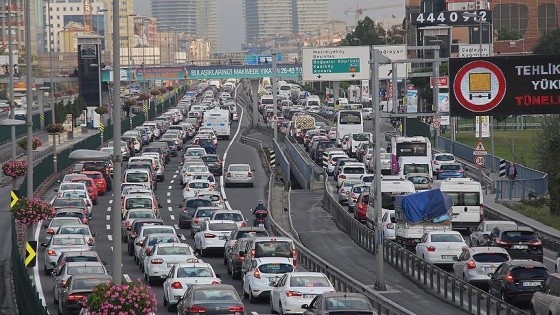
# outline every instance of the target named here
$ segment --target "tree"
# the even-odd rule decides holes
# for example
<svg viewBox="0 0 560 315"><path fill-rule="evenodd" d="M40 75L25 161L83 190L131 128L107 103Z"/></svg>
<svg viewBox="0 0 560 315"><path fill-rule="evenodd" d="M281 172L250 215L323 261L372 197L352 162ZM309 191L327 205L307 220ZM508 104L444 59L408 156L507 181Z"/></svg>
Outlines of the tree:
<svg viewBox="0 0 560 315"><path fill-rule="evenodd" d="M497 31L497 39L500 40L517 40L523 38L523 36L519 33L515 31L504 28L501 28L501 29Z"/></svg>
<svg viewBox="0 0 560 315"><path fill-rule="evenodd" d="M560 54L560 28L553 30L542 36L537 44L533 49L533 53L536 54L552 55L556 55Z"/></svg>
<svg viewBox="0 0 560 315"><path fill-rule="evenodd" d="M409 79L412 84L417 87L418 91L418 97L425 100L426 104L428 108L433 104L433 90L430 86L430 79L427 77L413 77ZM441 76L448 76L448 63L446 62L441 64L440 65L439 71ZM417 72L432 72L432 67L418 70Z"/></svg>
<svg viewBox="0 0 560 315"><path fill-rule="evenodd" d="M364 45L362 46L380 45L385 44L385 38L386 32L380 23L375 23L370 17L366 16L363 20L359 21L358 24L354 30L346 35L341 44L343 46L355 46ZM358 40L354 40L355 37Z"/></svg>

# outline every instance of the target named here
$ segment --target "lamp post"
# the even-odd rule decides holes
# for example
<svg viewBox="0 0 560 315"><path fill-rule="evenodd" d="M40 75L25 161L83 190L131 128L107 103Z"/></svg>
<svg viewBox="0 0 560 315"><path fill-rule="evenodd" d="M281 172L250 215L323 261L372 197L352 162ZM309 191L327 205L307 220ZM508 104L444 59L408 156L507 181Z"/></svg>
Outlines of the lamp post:
<svg viewBox="0 0 560 315"><path fill-rule="evenodd" d="M33 84L32 61L30 47L31 49L31 22L31 1L28 0L24 2L24 14L25 28L24 32L25 36L25 47L27 51L25 55L26 73L26 95L27 111L26 115L27 135L27 182L27 193L29 198L33 196L33 140L33 123L32 119L33 111ZM35 223L27 227L27 240L34 240ZM13 73L13 68L9 70Z"/></svg>
<svg viewBox="0 0 560 315"><path fill-rule="evenodd" d="M127 19L127 42L128 54L127 58L128 60L127 64L130 68L132 58L131 55L131 41L129 33L129 28L130 30L129 23L129 18L131 17L135 17L138 15L134 13L135 14L128 14ZM130 85L130 82L129 83Z"/></svg>
<svg viewBox="0 0 560 315"><path fill-rule="evenodd" d="M10 109L10 119L15 119L15 113L14 90L14 77L13 73L14 65L13 57L12 38L12 22L11 3L8 3L8 13L7 17L8 31L8 70L8 75L9 79L8 83L9 95L8 97ZM16 140L16 133L15 126L11 126L11 142L12 158L15 159L17 147ZM55 153L57 151L53 151L53 157L56 156ZM12 182L13 187L15 187L16 183ZM53 107L53 118L54 116L54 105ZM56 148L53 146L53 150Z"/></svg>
<svg viewBox="0 0 560 315"><path fill-rule="evenodd" d="M54 125L56 122L54 98L55 89L54 88L53 70L52 41L52 28L50 10L50 1L46 0L47 9L48 39L49 64L50 87L49 96L49 101L51 105L51 123ZM53 149L53 159L54 173L58 173L57 158L57 153L56 138L53 134L53 141L52 145Z"/></svg>

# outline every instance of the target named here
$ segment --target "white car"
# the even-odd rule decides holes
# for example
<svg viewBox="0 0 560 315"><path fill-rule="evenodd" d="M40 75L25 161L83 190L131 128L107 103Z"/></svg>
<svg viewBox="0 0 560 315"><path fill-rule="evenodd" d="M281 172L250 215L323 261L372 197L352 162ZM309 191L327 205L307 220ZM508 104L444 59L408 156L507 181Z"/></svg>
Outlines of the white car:
<svg viewBox="0 0 560 315"><path fill-rule="evenodd" d="M140 230L134 242L134 261L138 264L140 263L138 259L140 256L140 251L142 247L144 242L144 238L148 235L157 233L176 234L176 231L174 227L169 225L143 225Z"/></svg>
<svg viewBox="0 0 560 315"><path fill-rule="evenodd" d="M82 224L81 220L79 218L73 217L54 217L48 221L48 225L43 225L43 228L46 228L46 232L45 243L48 243L52 237L52 235L55 235L59 228L66 225L73 225Z"/></svg>
<svg viewBox="0 0 560 315"><path fill-rule="evenodd" d="M196 258L190 245L182 243L158 243L150 249L144 260L144 277L150 285L168 275L171 268L174 264L187 261L190 259L196 259Z"/></svg>
<svg viewBox="0 0 560 315"><path fill-rule="evenodd" d="M479 284L488 285L490 278L490 274L494 273L501 264L512 260L506 249L502 247L487 247L471 247L462 253L455 262L453 266L454 275L458 278L473 285Z"/></svg>
<svg viewBox="0 0 560 315"><path fill-rule="evenodd" d="M237 225L239 227L243 227L247 226L247 221L240 210L218 210L213 212L210 218L210 220L229 220L234 221Z"/></svg>
<svg viewBox="0 0 560 315"><path fill-rule="evenodd" d="M194 235L194 250L199 252L201 256L204 256L207 250L223 250L228 237L230 235L231 231L237 228L237 224L233 221L229 220L206 220L201 223L199 231Z"/></svg>
<svg viewBox="0 0 560 315"><path fill-rule="evenodd" d="M327 277L323 273L315 272L294 272L284 274L275 284L272 288L270 300L271 313L286 314L301 314L305 311L300 307L304 304L308 304L318 295L328 292L337 292Z"/></svg>
<svg viewBox="0 0 560 315"><path fill-rule="evenodd" d="M192 177L195 173L209 173L209 170L207 166L203 164L199 165L191 165L187 166L183 171L182 169L182 177L181 184L184 185L190 181Z"/></svg>
<svg viewBox="0 0 560 315"><path fill-rule="evenodd" d="M248 187L253 187L254 181L254 177L253 173L254 171L249 164L230 164L225 175L224 184L225 188L235 184L244 184L250 186Z"/></svg>
<svg viewBox="0 0 560 315"><path fill-rule="evenodd" d="M70 234L65 234L63 235L54 235L48 243L42 243L41 246L45 248L44 255L44 271L45 275L50 275L54 267L63 251L72 250L79 250L88 251L89 249L86 238L82 235Z"/></svg>
<svg viewBox="0 0 560 315"><path fill-rule="evenodd" d="M363 108L362 111L362 119L367 120L372 120L373 118L373 112L372 108Z"/></svg>
<svg viewBox="0 0 560 315"><path fill-rule="evenodd" d="M200 260L195 259L179 263L173 265L167 275L163 285L164 306L167 306L167 311L172 311L174 305L176 305L187 289L189 285L196 284L221 284L221 275L215 273L212 267L209 263L205 263Z"/></svg>
<svg viewBox="0 0 560 315"><path fill-rule="evenodd" d="M250 303L255 303L257 298L269 295L272 288L269 283L278 281L283 274L295 271L292 261L288 258L276 257L267 257L265 258L256 258L250 267L244 275L242 283L243 287L243 292L246 297L248 296Z"/></svg>
<svg viewBox="0 0 560 315"><path fill-rule="evenodd" d="M181 241L177 235L169 233L154 233L156 234L151 234L147 236L143 239L142 246L139 251L139 257L138 257L140 269L144 272L146 264L147 258L152 252L154 246L160 243L181 243Z"/></svg>
<svg viewBox="0 0 560 315"><path fill-rule="evenodd" d="M416 246L416 255L432 264L453 264L455 261L461 254L464 250L468 249L468 247L460 233L456 231L448 230L440 230L436 231L425 232L420 241Z"/></svg>
<svg viewBox="0 0 560 315"><path fill-rule="evenodd" d="M434 153L432 159L432 170L434 174L438 172L441 166L441 165L448 164L452 164L456 163L456 160L454 155L450 153Z"/></svg>
<svg viewBox="0 0 560 315"><path fill-rule="evenodd" d="M183 190L183 200L189 197L193 197L198 195L197 194L200 192L204 192L211 191L214 189L208 181L204 180L198 180L190 179L186 184Z"/></svg>
<svg viewBox="0 0 560 315"><path fill-rule="evenodd" d="M387 239L391 240L395 240L396 238L395 227L396 223L395 214L395 210L385 210L384 215L383 213L382 221L384 233L384 237Z"/></svg>
<svg viewBox="0 0 560 315"><path fill-rule="evenodd" d="M74 224L72 225L65 225L60 227L57 231L55 235L81 235L85 237L90 250L95 250L95 237L100 235L97 233L92 233L88 224Z"/></svg>

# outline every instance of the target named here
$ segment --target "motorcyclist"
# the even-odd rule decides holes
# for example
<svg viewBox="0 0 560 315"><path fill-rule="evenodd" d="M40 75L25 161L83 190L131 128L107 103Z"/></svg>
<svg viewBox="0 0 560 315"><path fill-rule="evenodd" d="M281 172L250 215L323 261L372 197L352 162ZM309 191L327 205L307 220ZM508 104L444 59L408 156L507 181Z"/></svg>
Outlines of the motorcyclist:
<svg viewBox="0 0 560 315"><path fill-rule="evenodd" d="M253 226L256 227L258 226L258 220L262 218L263 219L264 219L265 228L267 228L267 222L266 218L268 215L268 210L266 206L264 204L262 200L259 200L257 206L253 209L252 214L254 217L253 222Z"/></svg>

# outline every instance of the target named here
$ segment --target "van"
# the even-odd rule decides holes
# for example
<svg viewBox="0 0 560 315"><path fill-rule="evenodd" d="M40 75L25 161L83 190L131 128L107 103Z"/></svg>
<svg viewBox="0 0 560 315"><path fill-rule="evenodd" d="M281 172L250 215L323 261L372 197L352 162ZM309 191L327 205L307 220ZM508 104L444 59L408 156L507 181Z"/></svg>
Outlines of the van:
<svg viewBox="0 0 560 315"><path fill-rule="evenodd" d="M483 206L483 191L480 183L470 178L446 178L448 179L434 181L433 189L438 189L447 194L452 198L453 204L452 219L451 221L453 229L468 229L472 227L477 227L484 217Z"/></svg>
<svg viewBox="0 0 560 315"><path fill-rule="evenodd" d="M432 179L432 165L430 157L423 157L405 156L403 157L399 157L398 161L399 169L399 177L403 178L410 173L427 173Z"/></svg>
<svg viewBox="0 0 560 315"><path fill-rule="evenodd" d="M287 237L255 237L247 243L243 252L239 251L239 255L244 258L242 268L242 272L246 272L249 268L255 258L270 257L281 257L288 258L293 265L296 266L296 251L294 241Z"/></svg>
<svg viewBox="0 0 560 315"><path fill-rule="evenodd" d="M310 95L306 98L304 107L307 109L312 106L320 106L320 100L319 96L315 95Z"/></svg>
<svg viewBox="0 0 560 315"><path fill-rule="evenodd" d="M122 183L140 183L155 192L157 188L157 183L153 179L151 175L149 170L143 169L132 169L126 170L123 174L123 178Z"/></svg>
<svg viewBox="0 0 560 315"><path fill-rule="evenodd" d="M351 133L349 136L348 144L347 153L350 157L355 157L358 150L358 147L363 143L372 143L372 141L373 137L371 133L363 132L359 132L361 133Z"/></svg>
<svg viewBox="0 0 560 315"><path fill-rule="evenodd" d="M381 184L382 204L382 211L381 216L383 216L386 210L395 210L394 200L397 195L405 195L415 193L416 191L413 183L407 180L382 180ZM366 216L366 226L373 229L375 222L375 210L373 206L369 205L367 209Z"/></svg>

